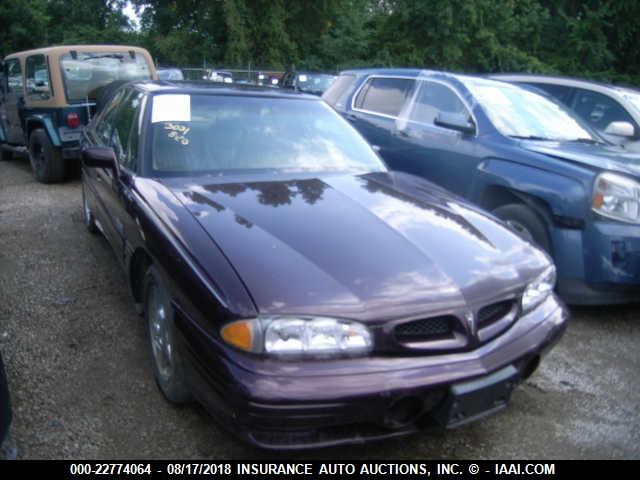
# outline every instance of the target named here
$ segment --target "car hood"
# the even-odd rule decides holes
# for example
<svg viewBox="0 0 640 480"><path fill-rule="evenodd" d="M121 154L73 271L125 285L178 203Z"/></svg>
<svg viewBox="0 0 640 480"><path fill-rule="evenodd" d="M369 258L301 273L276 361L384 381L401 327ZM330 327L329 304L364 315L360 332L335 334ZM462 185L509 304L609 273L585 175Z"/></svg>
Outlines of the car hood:
<svg viewBox="0 0 640 480"><path fill-rule="evenodd" d="M538 153L587 165L600 169L619 172L636 176L640 176L640 154L636 151L627 150L617 145L603 145L585 144L576 142L524 141L520 144L526 149Z"/></svg>
<svg viewBox="0 0 640 480"><path fill-rule="evenodd" d="M376 321L477 304L521 292L523 287L549 263L546 255L520 239L492 218L417 177L398 173L372 173L364 175L332 175L282 178L264 177L218 179L214 177L163 181L192 214L226 256L244 283L259 311L264 314L306 314L345 317L366 321Z"/></svg>

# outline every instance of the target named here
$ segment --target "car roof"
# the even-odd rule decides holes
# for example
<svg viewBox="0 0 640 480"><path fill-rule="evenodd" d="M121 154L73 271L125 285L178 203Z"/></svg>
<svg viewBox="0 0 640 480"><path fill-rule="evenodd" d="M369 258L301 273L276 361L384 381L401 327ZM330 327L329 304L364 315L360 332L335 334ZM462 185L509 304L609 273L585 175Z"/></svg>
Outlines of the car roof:
<svg viewBox="0 0 640 480"><path fill-rule="evenodd" d="M15 58L37 54L43 54L48 55L56 53L73 51L71 50L84 51L89 50L99 52L107 52L115 50L132 50L138 52L142 52L146 51L144 48L135 46L125 45L96 45L86 44L84 45L62 45L52 46L28 50L12 53L6 56L5 59Z"/></svg>
<svg viewBox="0 0 640 480"><path fill-rule="evenodd" d="M487 76L459 73L444 71L426 69L410 68L366 68L362 69L352 69L340 71L340 75L372 76L387 76L402 77L441 80L449 80L453 84L464 85L466 89L468 82L481 82L485 84L493 84L510 85L515 87L514 85L499 79L494 79Z"/></svg>
<svg viewBox="0 0 640 480"><path fill-rule="evenodd" d="M561 85L569 87L583 88L598 91L612 90L618 92L631 92L638 93L638 90L632 87L615 85L593 80L557 75L531 74L515 74L505 73L503 74L495 74L489 75L489 78L505 81L524 82L543 82L556 85Z"/></svg>
<svg viewBox="0 0 640 480"><path fill-rule="evenodd" d="M305 74L313 75L315 74L332 75L336 76L336 73L328 71L307 70L293 70L286 73Z"/></svg>
<svg viewBox="0 0 640 480"><path fill-rule="evenodd" d="M158 81L137 81L130 84L142 90L151 94L198 94L221 95L254 96L259 96L271 98L281 98L302 99L312 101L322 101L318 96L257 85L216 83L207 81L182 81L160 80Z"/></svg>

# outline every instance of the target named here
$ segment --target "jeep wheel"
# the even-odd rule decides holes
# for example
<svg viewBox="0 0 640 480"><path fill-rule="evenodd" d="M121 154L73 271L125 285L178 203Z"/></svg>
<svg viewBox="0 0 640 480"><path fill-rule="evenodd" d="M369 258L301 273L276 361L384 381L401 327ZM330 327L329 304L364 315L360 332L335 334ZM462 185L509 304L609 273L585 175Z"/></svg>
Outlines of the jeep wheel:
<svg viewBox="0 0 640 480"><path fill-rule="evenodd" d="M36 129L31 133L29 141L29 152L30 162L35 176L38 181L44 183L54 183L63 181L65 174L64 161L60 150L54 147L44 129Z"/></svg>
<svg viewBox="0 0 640 480"><path fill-rule="evenodd" d="M12 160L12 151L8 149L3 148L1 144L0 147L1 156L0 159L3 161L8 161Z"/></svg>
<svg viewBox="0 0 640 480"><path fill-rule="evenodd" d="M499 207L493 211L493 214L504 221L522 238L540 247L551 255L551 245L547 228L543 220L533 210L526 206L521 204L510 204Z"/></svg>

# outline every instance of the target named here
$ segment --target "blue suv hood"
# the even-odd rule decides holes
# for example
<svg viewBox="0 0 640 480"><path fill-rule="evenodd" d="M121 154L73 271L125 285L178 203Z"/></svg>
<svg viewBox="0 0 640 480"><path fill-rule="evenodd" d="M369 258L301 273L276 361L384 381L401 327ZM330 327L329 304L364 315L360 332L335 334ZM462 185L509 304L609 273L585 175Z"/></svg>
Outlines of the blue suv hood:
<svg viewBox="0 0 640 480"><path fill-rule="evenodd" d="M600 145L584 144L576 142L565 142L531 141L521 141L521 146L530 151L591 166L599 169L619 172L640 178L640 154L627 151L618 146L610 145Z"/></svg>

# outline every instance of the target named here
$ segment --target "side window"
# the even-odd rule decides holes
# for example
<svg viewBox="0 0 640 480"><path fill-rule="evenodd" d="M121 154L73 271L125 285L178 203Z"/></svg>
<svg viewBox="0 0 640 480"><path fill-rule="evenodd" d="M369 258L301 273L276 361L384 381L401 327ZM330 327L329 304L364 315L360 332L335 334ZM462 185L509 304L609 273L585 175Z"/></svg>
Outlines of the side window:
<svg viewBox="0 0 640 480"><path fill-rule="evenodd" d="M608 96L592 91L577 88L572 107L576 113L592 127L603 132L609 124L614 121L623 121L628 122L635 126L635 123L626 110L617 102Z"/></svg>
<svg viewBox="0 0 640 480"><path fill-rule="evenodd" d="M467 110L465 106L458 96L448 87L442 84L428 81L423 81L419 91L414 105L409 118L412 121L427 124L434 124L435 117L441 112L449 113L468 114Z"/></svg>
<svg viewBox="0 0 640 480"><path fill-rule="evenodd" d="M99 140L102 145L111 145L111 141L114 124L114 119L118 108L127 90L123 89L118 91L104 108L97 120L95 132Z"/></svg>
<svg viewBox="0 0 640 480"><path fill-rule="evenodd" d="M404 105L413 87L415 81L411 79L395 78L372 78L366 81L364 86L360 91L355 101L355 108L369 111L392 116L397 116Z"/></svg>
<svg viewBox="0 0 640 480"><path fill-rule="evenodd" d="M51 96L49 73L47 61L44 55L34 55L27 58L26 61L25 71L26 75L27 97L34 99L47 99Z"/></svg>
<svg viewBox="0 0 640 480"><path fill-rule="evenodd" d="M570 104L569 103L572 89L573 88L561 85L549 84L531 83L531 85L544 91L550 95L566 105Z"/></svg>
<svg viewBox="0 0 640 480"><path fill-rule="evenodd" d="M133 90L127 93L114 113L112 137L110 144L113 148L120 163L128 169L135 170L136 164L138 133L138 113L143 94L140 92Z"/></svg>
<svg viewBox="0 0 640 480"><path fill-rule="evenodd" d="M11 59L5 62L5 72L7 79L7 91L11 92L12 91L18 93L22 90L23 86L22 73L20 63L18 59Z"/></svg>
<svg viewBox="0 0 640 480"><path fill-rule="evenodd" d="M356 78L354 75L340 75L325 92L322 96L323 100L331 106L335 108L339 108L341 109L345 107L346 98L353 89Z"/></svg>
<svg viewBox="0 0 640 480"><path fill-rule="evenodd" d="M283 81L282 83L285 88L292 88L293 86L294 73L287 73L283 79Z"/></svg>

